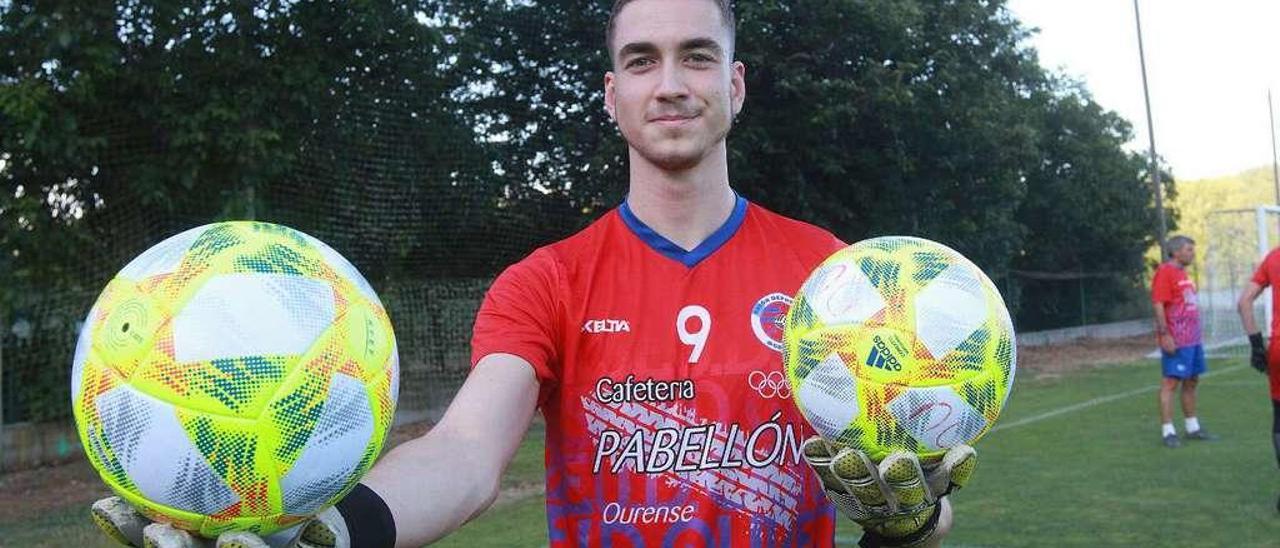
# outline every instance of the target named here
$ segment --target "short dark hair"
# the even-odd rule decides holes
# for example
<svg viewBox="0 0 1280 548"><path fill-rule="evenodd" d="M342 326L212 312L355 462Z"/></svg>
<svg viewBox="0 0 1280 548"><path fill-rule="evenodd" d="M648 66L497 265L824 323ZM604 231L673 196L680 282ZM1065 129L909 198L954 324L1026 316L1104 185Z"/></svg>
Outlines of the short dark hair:
<svg viewBox="0 0 1280 548"><path fill-rule="evenodd" d="M718 6L723 22L729 31L729 50L728 54L732 55L736 33L736 21L730 0L710 0ZM611 58L617 17L623 8L634 0L615 0L610 12L606 28L605 41L606 49Z"/></svg>
<svg viewBox="0 0 1280 548"><path fill-rule="evenodd" d="M1168 257L1172 257L1174 253L1180 250L1187 245L1194 245L1195 241L1190 237L1183 235L1176 235L1168 239L1166 246L1166 254Z"/></svg>

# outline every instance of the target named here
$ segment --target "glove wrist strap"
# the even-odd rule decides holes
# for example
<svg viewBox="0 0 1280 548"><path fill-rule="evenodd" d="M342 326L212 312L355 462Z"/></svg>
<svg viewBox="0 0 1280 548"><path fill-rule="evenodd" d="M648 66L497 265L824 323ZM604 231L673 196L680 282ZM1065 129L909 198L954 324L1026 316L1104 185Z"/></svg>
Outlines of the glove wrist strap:
<svg viewBox="0 0 1280 548"><path fill-rule="evenodd" d="M915 546L926 540L935 531L941 511L941 502L934 505L932 513L924 525L918 530L910 535L899 537L884 536L869 530L865 531L858 544L862 548L891 548Z"/></svg>
<svg viewBox="0 0 1280 548"><path fill-rule="evenodd" d="M346 525L352 546L361 547L394 547L396 538L396 529L390 509L378 494L360 482L340 501L335 506Z"/></svg>
<svg viewBox="0 0 1280 548"><path fill-rule="evenodd" d="M1252 347L1255 349L1264 349L1263 339L1261 333L1257 333L1249 334L1248 338Z"/></svg>

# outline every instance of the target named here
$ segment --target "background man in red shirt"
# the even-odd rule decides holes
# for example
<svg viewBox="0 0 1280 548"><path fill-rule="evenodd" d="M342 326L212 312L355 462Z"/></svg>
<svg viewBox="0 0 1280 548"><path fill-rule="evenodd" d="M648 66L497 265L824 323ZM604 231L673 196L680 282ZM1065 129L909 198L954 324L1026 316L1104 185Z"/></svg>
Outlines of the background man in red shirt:
<svg viewBox="0 0 1280 548"><path fill-rule="evenodd" d="M1185 270L1195 259L1195 241L1185 236L1180 235L1170 238L1166 245L1168 260L1156 269L1152 285L1152 299L1155 316L1156 334L1162 353L1161 359L1163 377L1159 393L1159 403L1163 444L1172 449L1181 445L1172 422L1172 394L1181 384L1181 401L1185 419L1185 434L1188 439L1206 440L1212 438L1200 427L1196 414L1196 390L1198 379L1206 370L1195 284L1186 274Z"/></svg>

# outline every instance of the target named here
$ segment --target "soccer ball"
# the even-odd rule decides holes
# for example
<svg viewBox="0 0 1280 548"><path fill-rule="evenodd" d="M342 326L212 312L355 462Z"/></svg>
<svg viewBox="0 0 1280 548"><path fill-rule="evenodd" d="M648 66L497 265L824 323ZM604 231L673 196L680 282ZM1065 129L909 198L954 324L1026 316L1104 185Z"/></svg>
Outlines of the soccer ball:
<svg viewBox="0 0 1280 548"><path fill-rule="evenodd" d="M936 242L912 237L891 236L865 240L835 253L820 265L803 284L784 322L784 364L794 399L810 424L826 439L861 450L877 460L902 449L928 459L942 455L948 448L964 443L972 444L992 427L1008 397L1015 375L1015 336L1009 314L997 289L979 268L957 252Z"/></svg>
<svg viewBox="0 0 1280 548"><path fill-rule="evenodd" d="M81 329L73 363L71 394L78 434L91 464L114 492L150 518L210 537L231 529L267 534L297 523L333 503L353 487L379 454L393 417L398 390L398 360L392 327L379 298L358 271L335 251L314 238L287 227L259 222L226 222L197 227L164 240L127 264L103 290Z"/></svg>

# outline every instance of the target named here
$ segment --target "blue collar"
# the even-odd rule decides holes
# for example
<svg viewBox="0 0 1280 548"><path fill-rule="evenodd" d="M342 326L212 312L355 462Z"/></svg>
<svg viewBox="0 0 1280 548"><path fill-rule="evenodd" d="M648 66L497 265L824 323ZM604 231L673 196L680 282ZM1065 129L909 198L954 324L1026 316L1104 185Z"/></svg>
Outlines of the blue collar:
<svg viewBox="0 0 1280 548"><path fill-rule="evenodd" d="M692 250L685 250L656 232L636 217L625 200L619 207L619 213L623 221L630 230L645 243L657 252L690 268L695 266L725 244L737 231L745 219L748 201L735 194L736 200L732 213L722 226Z"/></svg>

